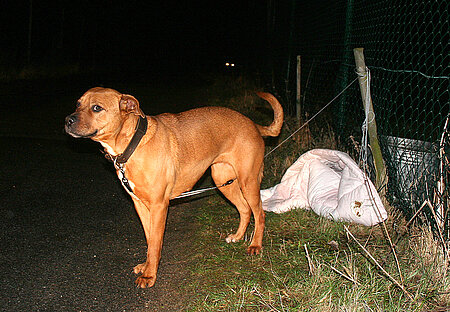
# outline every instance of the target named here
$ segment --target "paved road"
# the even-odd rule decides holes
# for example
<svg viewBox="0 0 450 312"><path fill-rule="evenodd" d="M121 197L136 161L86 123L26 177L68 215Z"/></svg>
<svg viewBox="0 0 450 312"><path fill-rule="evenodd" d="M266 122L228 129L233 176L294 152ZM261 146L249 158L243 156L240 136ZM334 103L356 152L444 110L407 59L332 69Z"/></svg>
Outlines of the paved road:
<svg viewBox="0 0 450 312"><path fill-rule="evenodd" d="M193 219L191 204L182 204L171 206L157 284L154 288L142 290L135 288L132 267L145 259L145 240L141 225L130 199L121 186L110 165L99 153L99 145L88 140L76 140L62 134L63 117L73 111L73 103L85 88L81 85L57 92L42 84L3 86L0 90L0 172L1 219L0 228L0 311L180 311L185 305L186 297L179 289L188 277L188 273L184 271L189 233L194 223L184 221ZM155 111L164 111L167 107L162 104Z"/></svg>
<svg viewBox="0 0 450 312"><path fill-rule="evenodd" d="M0 144L9 150L0 157L0 170L2 174L0 185L2 201L1 209L0 244L1 251L0 260L1 275L0 290L0 306L2 311L139 311L146 307L151 311L173 311L174 306L181 305L177 298L177 289L186 277L180 270L185 259L179 250L183 248L185 233L192 224L183 222L183 214L189 213L184 204L171 207L170 215L159 277L155 288L147 290L135 289L134 283L135 276L132 272L132 266L145 260L145 241L141 226L131 201L122 189L109 164L100 157L95 147L85 146L84 150L76 150L72 142L29 139L0 138Z"/></svg>

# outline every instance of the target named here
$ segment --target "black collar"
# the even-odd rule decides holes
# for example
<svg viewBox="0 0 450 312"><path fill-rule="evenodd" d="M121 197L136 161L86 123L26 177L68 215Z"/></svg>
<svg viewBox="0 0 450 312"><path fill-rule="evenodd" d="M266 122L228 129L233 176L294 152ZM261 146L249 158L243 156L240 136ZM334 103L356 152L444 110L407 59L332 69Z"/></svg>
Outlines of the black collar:
<svg viewBox="0 0 450 312"><path fill-rule="evenodd" d="M126 163L136 149L142 138L145 134L147 130L148 122L145 117L139 117L136 127L135 132L132 138L123 153L116 156L109 155L106 151L105 156L106 158L112 160L116 164L122 164Z"/></svg>

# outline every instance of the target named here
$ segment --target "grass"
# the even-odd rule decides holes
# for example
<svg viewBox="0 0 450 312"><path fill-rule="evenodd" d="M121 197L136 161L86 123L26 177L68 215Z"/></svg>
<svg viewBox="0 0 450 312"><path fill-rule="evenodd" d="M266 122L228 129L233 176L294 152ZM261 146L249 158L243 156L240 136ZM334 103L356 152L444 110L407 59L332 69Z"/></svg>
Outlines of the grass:
<svg viewBox="0 0 450 312"><path fill-rule="evenodd" d="M344 224L330 221L305 210L299 209L280 215L267 213L263 253L255 257L244 254L251 237L249 233L241 243L226 244L224 238L237 227L238 215L228 203L218 195L210 198L199 209L197 220L200 224L196 239L197 244L194 249L195 267L191 268L194 277L189 287L194 295L191 310L218 311L429 311L440 306L445 306L449 298L450 280L445 268L442 253L429 231L412 235L400 241L397 250L406 288L412 296L412 300L377 268L357 244L344 231ZM394 278L400 280L389 246L380 229L347 224L349 229Z"/></svg>
<svg viewBox="0 0 450 312"><path fill-rule="evenodd" d="M197 219L198 227L193 248L193 264L190 268L193 277L187 286L193 297L188 310L194 311L450 311L450 278L446 261L441 247L426 227L410 227L406 229L401 227L401 217L391 218L387 224L389 234L397 244L398 266L382 228L378 226L370 228L358 225L333 222L306 210L298 209L279 215L267 212L263 251L259 256L249 256L244 252L251 239L252 227L251 224L243 241L232 244L225 243L225 237L236 230L239 216L234 207L218 194L207 198L199 205ZM283 172L303 151L304 146L290 143L290 147L283 147L266 160L265 186L273 185L279 180ZM304 132L310 137L312 146L334 147L333 136L329 127ZM241 110L257 111L259 103L245 93L246 104ZM238 87L233 85L232 101L220 101L233 107L242 96ZM345 225L369 253L370 257L346 231ZM394 279L404 286L404 291L394 284ZM292 128L296 123L289 119L286 124ZM384 272L377 266L373 259L382 266ZM281 135L286 137L288 130Z"/></svg>

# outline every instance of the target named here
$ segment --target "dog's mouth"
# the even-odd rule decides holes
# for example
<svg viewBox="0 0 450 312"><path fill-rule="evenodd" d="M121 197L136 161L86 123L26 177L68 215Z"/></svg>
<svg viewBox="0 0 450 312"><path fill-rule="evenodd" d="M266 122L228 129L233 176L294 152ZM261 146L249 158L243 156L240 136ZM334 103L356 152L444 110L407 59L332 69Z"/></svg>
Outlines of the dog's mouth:
<svg viewBox="0 0 450 312"><path fill-rule="evenodd" d="M98 131L99 130L95 130L93 133L86 135L81 136L81 138L91 138L97 135Z"/></svg>
<svg viewBox="0 0 450 312"><path fill-rule="evenodd" d="M90 133L86 134L85 133L87 129L86 125L81 124L83 125L80 126L80 118L79 113L74 113L66 117L65 122L65 132L72 136L72 137L79 138L91 138L97 135L98 131L98 129Z"/></svg>
<svg viewBox="0 0 450 312"><path fill-rule="evenodd" d="M67 133L73 137L76 138L91 138L97 135L98 131L99 130L96 130L93 132L89 134L80 134L75 132L71 129L66 126L65 129L66 133Z"/></svg>

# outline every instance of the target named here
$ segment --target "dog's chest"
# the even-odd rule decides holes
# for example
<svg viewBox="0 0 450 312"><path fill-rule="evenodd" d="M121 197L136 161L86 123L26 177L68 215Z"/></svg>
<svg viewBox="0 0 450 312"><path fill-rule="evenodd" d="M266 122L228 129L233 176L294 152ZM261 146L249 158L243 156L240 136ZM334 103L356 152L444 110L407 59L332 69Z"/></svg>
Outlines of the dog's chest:
<svg viewBox="0 0 450 312"><path fill-rule="evenodd" d="M139 199L134 192L135 186L135 184L125 176L125 171L119 170L117 170L117 174L120 181L122 185L129 195L136 199Z"/></svg>
<svg viewBox="0 0 450 312"><path fill-rule="evenodd" d="M122 185L129 195L136 199L138 199L134 192L135 186L133 182L129 180L125 173L125 171L123 167L119 167L115 165L116 169L117 175ZM105 149L107 153L111 155L115 155L116 154L114 150L107 144L102 142L100 142Z"/></svg>

